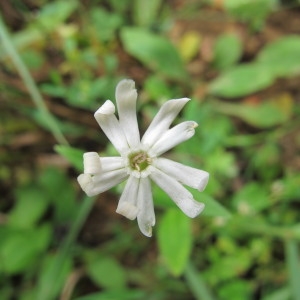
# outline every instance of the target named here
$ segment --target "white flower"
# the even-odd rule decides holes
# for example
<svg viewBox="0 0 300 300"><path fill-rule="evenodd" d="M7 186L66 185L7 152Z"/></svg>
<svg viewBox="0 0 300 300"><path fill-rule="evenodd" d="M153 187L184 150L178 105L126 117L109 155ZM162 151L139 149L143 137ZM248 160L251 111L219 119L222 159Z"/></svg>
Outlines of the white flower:
<svg viewBox="0 0 300 300"><path fill-rule="evenodd" d="M195 218L204 208L204 204L196 201L188 190L184 188L182 184L203 191L210 177L207 172L183 165L174 161L159 156L180 143L192 137L198 124L189 120L170 128L171 124L183 107L190 99L185 98L170 100L164 103L141 139L138 127L136 109L137 92L133 80L123 80L116 86L116 100L119 119L115 116L115 105L108 99L97 111L94 116L103 131L119 153L120 157L99 157L96 152L89 152L84 154L84 173L78 177L79 184L88 196L94 196L107 190L127 179L126 184L119 201L116 212L132 220L136 218L140 229L143 234L150 237L152 233L152 228L155 224L155 217L150 178L162 189L163 189L176 204L188 217Z"/></svg>

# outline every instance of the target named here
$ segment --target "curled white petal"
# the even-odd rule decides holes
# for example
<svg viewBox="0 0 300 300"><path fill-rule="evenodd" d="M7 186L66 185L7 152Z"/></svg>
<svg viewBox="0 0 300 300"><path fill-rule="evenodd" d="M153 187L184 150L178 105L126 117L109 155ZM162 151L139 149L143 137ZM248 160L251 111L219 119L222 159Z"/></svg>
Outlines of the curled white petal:
<svg viewBox="0 0 300 300"><path fill-rule="evenodd" d="M86 152L88 153L84 153L83 158L84 169L84 173L89 174L93 174L100 173L101 171L101 166L99 157L98 153L94 152Z"/></svg>
<svg viewBox="0 0 300 300"><path fill-rule="evenodd" d="M147 178L141 178L140 181L138 193L138 203L137 201L138 210L137 219L139 227L141 231L145 236L150 237L152 236L152 228L155 224L155 215L152 195L150 178L146 177Z"/></svg>
<svg viewBox="0 0 300 300"><path fill-rule="evenodd" d="M121 196L117 207L116 212L132 220L136 218L138 211L137 202L139 183L139 179L133 176L130 176L127 181L124 189Z"/></svg>
<svg viewBox="0 0 300 300"><path fill-rule="evenodd" d="M128 145L127 140L121 127L119 122L116 117L114 113L115 111L115 107L113 103L109 100L108 100L95 112L94 116L99 125L107 137L111 142L119 153L121 153L126 150L128 150Z"/></svg>
<svg viewBox="0 0 300 300"><path fill-rule="evenodd" d="M119 119L120 125L123 130L129 145L132 148L138 147L140 143L140 136L139 132L136 112L136 108L137 92L135 88L135 84L133 80L125 79L120 82L117 86L116 91L116 99Z"/></svg>
<svg viewBox="0 0 300 300"><path fill-rule="evenodd" d="M205 206L203 203L198 202L194 200L192 194L181 185L177 180L154 167L150 175L151 179L162 189L164 190L180 209L189 217L193 218L200 214L203 210Z"/></svg>
<svg viewBox="0 0 300 300"><path fill-rule="evenodd" d="M199 125L196 122L192 121L187 121L181 123L177 125L165 132L151 148L149 151L150 155L153 155L158 156L169 150L175 146L187 140L193 136L195 132L195 128Z"/></svg>
<svg viewBox="0 0 300 300"><path fill-rule="evenodd" d="M116 185L125 180L128 176L124 169L118 169L120 170L109 171L111 172L100 173L93 176L89 174L82 174L77 178L80 185L84 192L89 196L94 196L103 192L111 188Z"/></svg>
<svg viewBox="0 0 300 300"><path fill-rule="evenodd" d="M203 191L208 183L209 177L209 173L205 171L190 167L174 161L164 158L157 158L155 161L155 166L163 172L169 175L177 180L183 184L199 190L199 191Z"/></svg>
<svg viewBox="0 0 300 300"><path fill-rule="evenodd" d="M151 147L160 137L164 132L168 130L170 126L178 114L184 106L190 99L188 98L183 98L177 99L170 100L163 104L159 111L156 115L145 133L142 138L142 144Z"/></svg>
<svg viewBox="0 0 300 300"><path fill-rule="evenodd" d="M92 181L92 178L90 174L80 174L77 178L79 184L83 191L89 196L94 196L93 192L92 192L94 185Z"/></svg>

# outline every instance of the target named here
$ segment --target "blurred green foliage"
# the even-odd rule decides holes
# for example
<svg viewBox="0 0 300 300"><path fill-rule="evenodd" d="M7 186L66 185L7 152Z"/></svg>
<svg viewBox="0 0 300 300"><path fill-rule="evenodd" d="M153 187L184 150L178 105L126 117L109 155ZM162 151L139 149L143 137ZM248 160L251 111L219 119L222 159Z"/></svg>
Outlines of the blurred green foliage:
<svg viewBox="0 0 300 300"><path fill-rule="evenodd" d="M10 31L11 41L34 78L58 126L67 137L71 146L57 145L51 134L51 127L40 110L33 107L11 60L11 56L0 42L0 105L1 113L0 170L1 194L0 211L0 299L37 300L66 299L86 300L117 299L246 299L281 300L300 299L299 282L300 274L299 251L300 228L299 209L300 190L299 159L300 137L299 133L300 95L299 85L292 85L300 76L300 32L285 32L269 37L265 25L271 16L284 10L282 1L270 0L179 1L93 1L14 1L4 4L1 14ZM194 220L188 219L160 189L153 186L157 222L152 240L142 237L136 224L115 215L116 202L122 187L117 187L87 205L75 179L82 168L82 152L97 151L106 156L115 153L93 119L93 112L107 99L114 99L115 85L123 77L130 77L136 81L139 93L138 109L140 126L144 132L160 105L168 99L186 96L193 98L177 120L193 120L200 124L193 138L176 148L169 156L183 163L206 170L210 173L210 182L203 193L192 190L194 197L206 205L204 212ZM216 23L225 22L221 29L206 33L202 26L210 12L216 12ZM262 43L249 55L248 39ZM289 8L299 17L299 1L294 1L296 9Z"/></svg>

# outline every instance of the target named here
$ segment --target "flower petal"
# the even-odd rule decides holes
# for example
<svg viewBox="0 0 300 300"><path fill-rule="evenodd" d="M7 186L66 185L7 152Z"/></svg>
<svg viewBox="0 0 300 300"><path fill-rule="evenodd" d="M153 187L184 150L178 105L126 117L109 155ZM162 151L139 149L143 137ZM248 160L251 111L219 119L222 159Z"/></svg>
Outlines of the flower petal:
<svg viewBox="0 0 300 300"><path fill-rule="evenodd" d="M201 213L205 206L203 203L198 202L194 200L192 194L187 190L174 178L164 173L156 168L154 166L150 176L153 181L162 189L166 192L179 208L188 216L192 218L196 217L197 215Z"/></svg>
<svg viewBox="0 0 300 300"><path fill-rule="evenodd" d="M137 92L135 88L135 83L133 80L125 79L118 84L116 88L116 98L119 120L119 121L127 140L130 147L135 148L139 146L140 142L140 136L139 132L137 119L136 108Z"/></svg>
<svg viewBox="0 0 300 300"><path fill-rule="evenodd" d="M152 228L155 224L155 217L153 201L152 195L151 184L149 177L145 177L147 178L141 178L140 181L138 193L138 203L137 201L138 210L137 219L139 227L141 231L145 236L150 237L152 236Z"/></svg>
<svg viewBox="0 0 300 300"><path fill-rule="evenodd" d="M193 136L195 132L195 128L198 126L196 122L192 121L187 121L181 123L177 125L165 132L151 148L149 151L150 156L151 155L158 156L174 147L175 146L187 140Z"/></svg>
<svg viewBox="0 0 300 300"><path fill-rule="evenodd" d="M100 157L100 161L102 172L106 172L123 168L125 167L124 159L121 157Z"/></svg>
<svg viewBox="0 0 300 300"><path fill-rule="evenodd" d="M99 157L98 153L94 152L88 152L83 154L84 173L87 174L93 174L100 173L101 171L101 166Z"/></svg>
<svg viewBox="0 0 300 300"><path fill-rule="evenodd" d="M180 99L176 99L170 100L163 104L159 111L149 126L142 139L142 144L146 146L151 147L170 126L176 117L183 107L190 99L188 98L182 98Z"/></svg>
<svg viewBox="0 0 300 300"><path fill-rule="evenodd" d="M111 142L119 153L121 154L123 151L128 150L128 144L125 136L121 126L114 113L115 113L115 107L113 103L109 100L108 100L95 112L94 116L96 120L107 137Z"/></svg>
<svg viewBox="0 0 300 300"><path fill-rule="evenodd" d="M94 194L92 192L94 185L92 181L92 176L89 174L80 174L77 178L77 180L79 184L82 189L89 197L94 196Z"/></svg>
<svg viewBox="0 0 300 300"><path fill-rule="evenodd" d="M132 220L136 218L138 211L137 203L138 193L139 183L139 179L133 176L130 176L126 184L119 201L117 207L116 212Z"/></svg>
<svg viewBox="0 0 300 300"><path fill-rule="evenodd" d="M155 166L163 172L174 178L183 184L199 190L199 191L203 191L208 183L209 177L209 173L205 171L190 167L174 161L164 158L157 158L155 161Z"/></svg>
<svg viewBox="0 0 300 300"><path fill-rule="evenodd" d="M103 173L100 173L96 175L92 176L89 174L83 174L79 175L77 179L81 187L85 193L89 196L94 196L103 192L109 189L118 184L124 180L125 180L128 175L125 170L126 169L120 169L116 170Z"/></svg>

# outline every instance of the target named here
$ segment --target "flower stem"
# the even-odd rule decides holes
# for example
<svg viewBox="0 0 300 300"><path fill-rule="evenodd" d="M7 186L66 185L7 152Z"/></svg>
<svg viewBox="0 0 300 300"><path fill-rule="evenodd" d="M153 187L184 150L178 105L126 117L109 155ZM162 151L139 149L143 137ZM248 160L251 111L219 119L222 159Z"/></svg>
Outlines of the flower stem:
<svg viewBox="0 0 300 300"><path fill-rule="evenodd" d="M64 145L68 145L67 141L60 129L57 123L49 111L36 85L36 84L26 66L22 60L15 47L12 41L2 17L0 12L0 39L8 55L11 59L15 67L19 73L33 101L37 108L43 116L48 125L50 130L55 138L59 143Z"/></svg>
<svg viewBox="0 0 300 300"><path fill-rule="evenodd" d="M204 299L207 300L214 300L214 297L211 292L208 288L205 282L199 273L192 264L192 263L189 262L186 267L184 274L186 280L188 285L189 285L192 292L196 300L202 300Z"/></svg>
<svg viewBox="0 0 300 300"><path fill-rule="evenodd" d="M295 240L291 239L287 239L285 242L285 248L286 260L287 268L289 276L290 286L291 292L293 299L298 300L300 300L300 291L299 278L300 274L299 261L298 248L298 244Z"/></svg>

